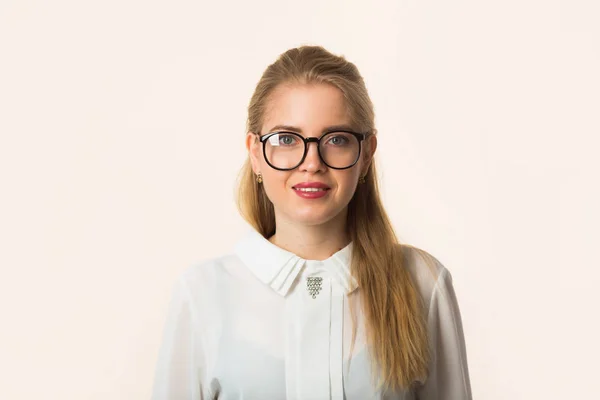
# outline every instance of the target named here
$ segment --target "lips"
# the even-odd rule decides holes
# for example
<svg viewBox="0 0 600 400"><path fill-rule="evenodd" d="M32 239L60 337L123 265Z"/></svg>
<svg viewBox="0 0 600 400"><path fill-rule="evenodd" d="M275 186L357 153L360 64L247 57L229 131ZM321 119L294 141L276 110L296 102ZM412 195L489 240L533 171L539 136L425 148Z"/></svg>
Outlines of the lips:
<svg viewBox="0 0 600 400"><path fill-rule="evenodd" d="M329 186L321 182L303 182L295 185L293 187L295 194L304 199L317 201L319 199L323 199L327 197L330 189Z"/></svg>

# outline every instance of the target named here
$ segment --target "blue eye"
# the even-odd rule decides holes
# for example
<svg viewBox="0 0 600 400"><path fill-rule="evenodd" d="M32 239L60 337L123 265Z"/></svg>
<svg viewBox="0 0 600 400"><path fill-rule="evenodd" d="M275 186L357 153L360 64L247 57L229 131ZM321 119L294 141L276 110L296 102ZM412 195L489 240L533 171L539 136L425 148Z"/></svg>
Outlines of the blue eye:
<svg viewBox="0 0 600 400"><path fill-rule="evenodd" d="M290 135L280 134L279 137L279 143L286 146L293 145L297 140L294 136Z"/></svg>
<svg viewBox="0 0 600 400"><path fill-rule="evenodd" d="M328 142L336 146L340 146L345 145L349 142L348 138L342 135L335 135L328 140Z"/></svg>

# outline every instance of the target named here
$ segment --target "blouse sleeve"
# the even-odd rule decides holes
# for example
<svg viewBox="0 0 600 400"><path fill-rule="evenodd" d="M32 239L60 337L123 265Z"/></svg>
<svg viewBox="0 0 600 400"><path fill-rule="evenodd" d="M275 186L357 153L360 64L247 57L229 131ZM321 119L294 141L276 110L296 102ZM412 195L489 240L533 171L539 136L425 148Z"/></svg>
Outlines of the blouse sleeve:
<svg viewBox="0 0 600 400"><path fill-rule="evenodd" d="M202 359L198 340L195 334L195 318L190 293L183 276L180 276L172 288L170 301L167 311L166 321L164 327L155 370L152 394L151 400L197 400L202 399L201 365Z"/></svg>
<svg viewBox="0 0 600 400"><path fill-rule="evenodd" d="M428 329L430 344L432 350L429 374L424 384L416 389L417 399L422 400L471 400L472 398L465 343L460 312L450 273L446 268L442 268L432 294L428 317Z"/></svg>

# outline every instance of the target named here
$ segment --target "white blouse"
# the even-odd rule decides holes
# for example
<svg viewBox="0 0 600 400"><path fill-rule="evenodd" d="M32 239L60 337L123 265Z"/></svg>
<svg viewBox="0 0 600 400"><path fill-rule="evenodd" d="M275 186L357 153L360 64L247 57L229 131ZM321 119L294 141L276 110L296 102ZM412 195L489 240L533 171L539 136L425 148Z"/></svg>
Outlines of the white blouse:
<svg viewBox="0 0 600 400"><path fill-rule="evenodd" d="M403 244L409 270L428 310L428 331L433 352L429 377L415 389L401 392L377 391L372 381L360 304L360 289L350 273L351 243L324 261L304 259L271 243L253 228L236 243L232 253L191 265L178 278L173 288L155 371L152 400L226 399L351 400L384 399L467 400L472 398L461 318L449 271L426 251ZM355 303L358 325L354 349L350 355L352 325L348 302ZM425 256L434 261L436 270L433 275L425 262Z"/></svg>

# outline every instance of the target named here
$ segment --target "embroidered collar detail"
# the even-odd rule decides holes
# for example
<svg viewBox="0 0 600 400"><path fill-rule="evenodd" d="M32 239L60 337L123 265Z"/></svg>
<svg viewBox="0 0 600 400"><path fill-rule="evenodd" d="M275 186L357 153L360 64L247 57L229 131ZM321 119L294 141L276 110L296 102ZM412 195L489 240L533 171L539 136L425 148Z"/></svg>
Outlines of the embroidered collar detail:
<svg viewBox="0 0 600 400"><path fill-rule="evenodd" d="M305 266L312 267L318 265L321 270L325 271L342 286L347 295L358 287L356 279L350 274L350 265L352 249L352 242L326 259L321 261L304 259L291 252L276 246L258 232L253 228L235 244L234 251L245 265L262 281L282 296L286 295Z"/></svg>

